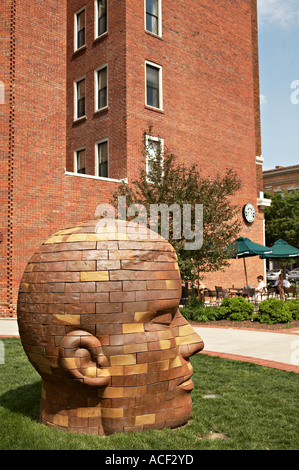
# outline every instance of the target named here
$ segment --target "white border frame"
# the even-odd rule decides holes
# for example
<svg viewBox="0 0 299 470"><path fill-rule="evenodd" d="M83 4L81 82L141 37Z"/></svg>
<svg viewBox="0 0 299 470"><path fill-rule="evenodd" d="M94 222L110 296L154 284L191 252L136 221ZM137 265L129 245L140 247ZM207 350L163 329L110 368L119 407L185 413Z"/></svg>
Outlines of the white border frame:
<svg viewBox="0 0 299 470"><path fill-rule="evenodd" d="M95 102L94 104L95 108L95 112L101 111L106 109L108 108L109 100L109 72L108 63L105 64L95 69L94 74L95 94ZM99 108L98 97L98 72L104 69L105 67L107 70L107 103L105 107Z"/></svg>
<svg viewBox="0 0 299 470"><path fill-rule="evenodd" d="M78 147L75 151L74 149L74 173L77 175L81 175L79 176L83 175L78 173L77 157L77 153L83 150L85 150L85 157L86 155L86 148L87 147L83 146L79 148Z"/></svg>
<svg viewBox="0 0 299 470"><path fill-rule="evenodd" d="M105 32L100 35L98 33L98 0L95 0L94 3L94 39L98 39L98 38L102 37L108 33L108 26L109 28L108 19L108 0L107 1L107 28Z"/></svg>
<svg viewBox="0 0 299 470"><path fill-rule="evenodd" d="M121 182L128 183L128 179L127 178L121 179L105 178L94 176L95 175L82 174L66 171L66 169L64 169L64 175L66 176L70 176L84 178L102 181L108 182L123 183Z"/></svg>
<svg viewBox="0 0 299 470"><path fill-rule="evenodd" d="M85 46L86 48L86 30L87 16L87 12L86 5L83 6L83 7L74 13L74 50L75 52L84 48ZM77 39L78 33L77 23L78 23L77 19L77 15L84 11L85 9L85 44L79 48L78 47L78 43Z"/></svg>
<svg viewBox="0 0 299 470"><path fill-rule="evenodd" d="M148 30L147 31L146 24L146 0L144 0L144 25L145 31L157 37L162 38L162 0L158 0L158 28L159 34L154 33Z"/></svg>
<svg viewBox="0 0 299 470"><path fill-rule="evenodd" d="M105 138L98 141L95 144L95 176L98 178L105 179L103 180L109 179L110 161L110 151L109 153L110 147L109 138ZM108 176L107 178L99 176L99 172L98 151L98 147L100 144L104 143L107 142L108 163Z"/></svg>
<svg viewBox="0 0 299 470"><path fill-rule="evenodd" d="M82 76L74 81L74 121L77 121L86 118L86 76ZM77 85L81 80L85 80L85 112L84 116L78 117L78 100Z"/></svg>
<svg viewBox="0 0 299 470"><path fill-rule="evenodd" d="M145 60L145 105L150 108L154 110L158 110L163 111L163 67L155 63ZM157 68L159 71L159 104L160 106L158 108L147 104L147 65Z"/></svg>

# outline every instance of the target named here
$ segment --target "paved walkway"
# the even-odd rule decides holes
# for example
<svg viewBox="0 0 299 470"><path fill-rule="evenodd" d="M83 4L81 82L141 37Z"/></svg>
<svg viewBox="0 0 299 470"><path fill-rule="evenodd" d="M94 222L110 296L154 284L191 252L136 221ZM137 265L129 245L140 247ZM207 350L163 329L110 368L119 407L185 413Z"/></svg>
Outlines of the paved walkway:
<svg viewBox="0 0 299 470"><path fill-rule="evenodd" d="M202 353L214 356L254 363L266 366L299 373L299 329L287 329L271 331L264 331L251 329L223 328L204 326L193 327L200 335L205 343L205 347ZM19 336L17 321L13 319L0 319L0 338Z"/></svg>
<svg viewBox="0 0 299 470"><path fill-rule="evenodd" d="M204 341L205 345L203 352L205 354L259 364L265 366L291 371L299 373L299 329L287 329L271 331L265 331L250 329L224 328L199 326L194 328L200 335Z"/></svg>

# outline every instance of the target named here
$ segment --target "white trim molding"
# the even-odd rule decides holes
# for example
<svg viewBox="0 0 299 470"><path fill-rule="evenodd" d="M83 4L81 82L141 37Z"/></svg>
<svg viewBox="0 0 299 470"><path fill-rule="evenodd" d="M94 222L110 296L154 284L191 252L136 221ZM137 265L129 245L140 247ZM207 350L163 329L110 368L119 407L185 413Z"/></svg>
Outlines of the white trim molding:
<svg viewBox="0 0 299 470"><path fill-rule="evenodd" d="M264 161L264 157L263 159L262 155L260 156L256 156L256 164L263 165Z"/></svg>
<svg viewBox="0 0 299 470"><path fill-rule="evenodd" d="M92 179L102 181L112 182L119 183L125 182L126 183L128 182L127 178L122 179L104 178L92 175L82 174L66 171L66 169L64 169L64 172L65 176L73 176L83 178Z"/></svg>
<svg viewBox="0 0 299 470"><path fill-rule="evenodd" d="M272 203L272 200L270 199L266 199L264 196L264 192L260 192L260 195L258 199L257 200L257 204L260 209L263 210L267 207L270 207Z"/></svg>

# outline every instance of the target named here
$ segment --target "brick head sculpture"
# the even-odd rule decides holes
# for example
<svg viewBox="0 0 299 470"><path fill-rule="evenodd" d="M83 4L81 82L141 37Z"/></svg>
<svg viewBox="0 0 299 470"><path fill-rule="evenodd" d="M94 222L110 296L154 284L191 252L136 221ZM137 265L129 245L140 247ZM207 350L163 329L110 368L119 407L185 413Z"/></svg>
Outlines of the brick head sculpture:
<svg viewBox="0 0 299 470"><path fill-rule="evenodd" d="M30 361L42 378L42 391L40 413L41 422L71 432L91 433L102 436L117 432L141 431L147 429L175 428L186 424L191 414L192 366L188 359L203 348L203 341L182 316L178 309L181 292L181 280L175 252L171 245L159 236L152 240L148 229L144 228L145 238L132 241L135 225L124 222L115 227L112 222L106 227L98 227L98 221L91 221L58 233L45 242L29 262L21 282L18 303L18 321L21 340L25 351Z"/></svg>

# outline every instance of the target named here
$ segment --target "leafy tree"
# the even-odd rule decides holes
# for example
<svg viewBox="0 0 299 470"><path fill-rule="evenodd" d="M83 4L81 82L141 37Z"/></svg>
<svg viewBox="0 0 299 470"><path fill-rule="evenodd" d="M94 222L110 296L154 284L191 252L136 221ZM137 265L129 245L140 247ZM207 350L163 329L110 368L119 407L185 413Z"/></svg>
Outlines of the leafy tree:
<svg viewBox="0 0 299 470"><path fill-rule="evenodd" d="M265 197L271 199L272 203L271 207L265 209L266 245L271 247L278 239L282 239L294 247L299 247L299 191L292 191L290 194L285 191L281 193L265 193Z"/></svg>
<svg viewBox="0 0 299 470"><path fill-rule="evenodd" d="M188 166L178 161L176 156L159 146L154 150L149 148L144 140L144 155L148 160L148 171L141 170L136 180L129 183L122 182L113 195L112 203L117 210L118 204L118 196L126 196L127 209L133 204L141 204L146 208L147 224L150 228L150 221L151 205L158 205L165 204L169 207L173 205L180 205L180 213L169 213L169 234L167 238L177 252L181 274L183 280L191 280L200 279L204 272L221 270L228 266L231 255L228 248L239 232L240 224L237 216L238 206L232 203L232 198L240 188L240 182L236 174L230 168L221 174L217 174L212 178L204 177L196 165ZM190 251L185 249L185 243L190 242L181 231L181 239L177 239L174 222L183 228L183 206L187 204L191 205L191 230L195 232L196 224L196 205L203 205L203 243L200 249ZM161 219L160 214L156 222L156 231L161 232Z"/></svg>

